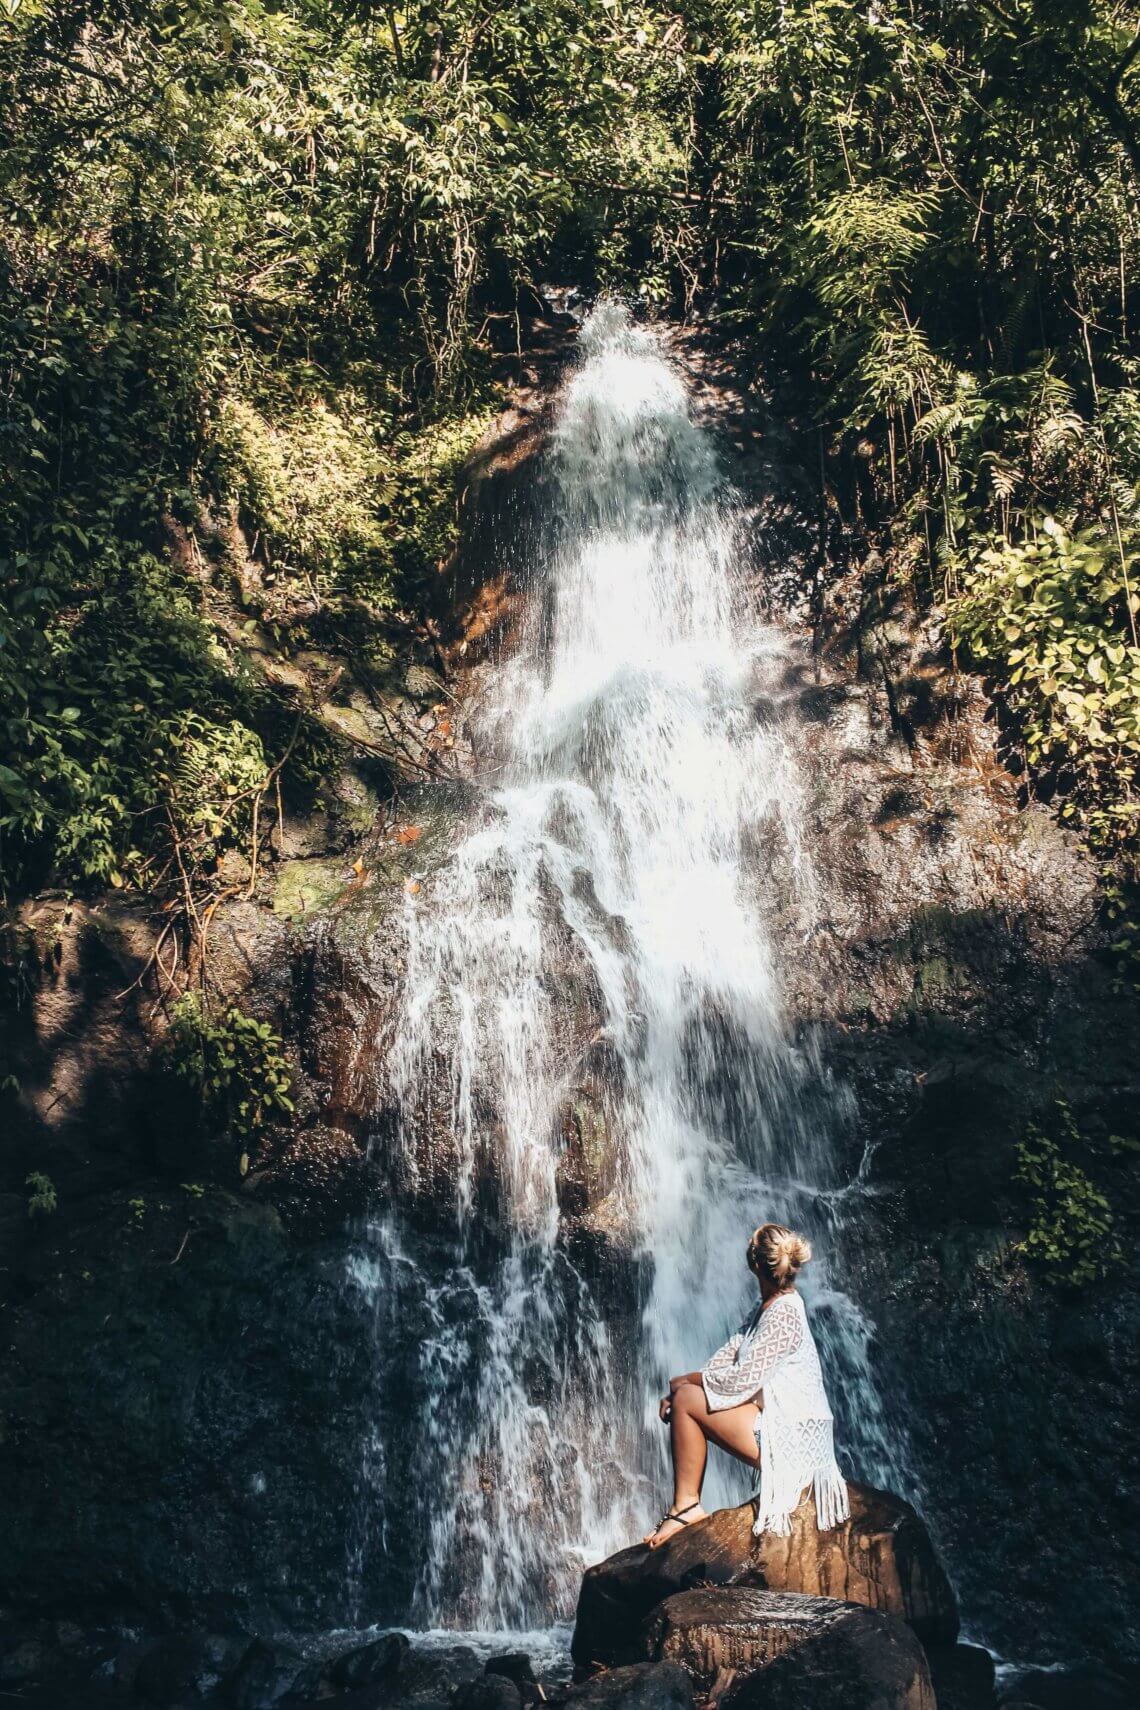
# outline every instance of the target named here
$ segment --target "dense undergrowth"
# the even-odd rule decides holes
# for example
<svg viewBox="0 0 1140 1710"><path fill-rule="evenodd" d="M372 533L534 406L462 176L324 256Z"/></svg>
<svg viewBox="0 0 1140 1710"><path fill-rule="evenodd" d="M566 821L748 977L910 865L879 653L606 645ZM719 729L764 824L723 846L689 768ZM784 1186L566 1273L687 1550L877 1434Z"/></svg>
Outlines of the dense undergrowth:
<svg viewBox="0 0 1140 1710"><path fill-rule="evenodd" d="M1140 846L1135 770L1140 750L1140 355L1136 348L1140 115L1140 9L1099 0L800 0L644 5L618 0L537 0L503 9L475 0L387 7L361 0L3 0L0 18L0 381L5 482L0 497L0 856L9 897L41 884L193 887L235 842L247 848L266 792L316 778L337 742L288 683L261 669L266 637L282 656L329 645L382 667L401 634L422 622L425 579L452 544L455 476L496 395L491 346L517 329L544 277L621 289L664 312L703 312L737 340L786 411L808 427L828 506L896 584L935 609L1008 701L1031 774L1049 785L1100 851L1123 954L1136 944L1130 900Z"/></svg>

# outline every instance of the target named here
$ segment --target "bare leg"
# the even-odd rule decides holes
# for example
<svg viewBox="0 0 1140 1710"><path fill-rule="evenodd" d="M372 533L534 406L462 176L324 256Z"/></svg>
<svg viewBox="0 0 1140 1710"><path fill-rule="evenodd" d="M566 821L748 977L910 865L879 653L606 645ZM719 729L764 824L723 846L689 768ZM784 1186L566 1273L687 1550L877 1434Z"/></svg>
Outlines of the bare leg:
<svg viewBox="0 0 1140 1710"><path fill-rule="evenodd" d="M707 1462L708 1443L712 1442L752 1467L758 1465L759 1453L755 1435L755 1424L759 1410L753 1402L714 1412L709 1410L704 1390L700 1384L683 1384L674 1392L670 1417L671 1447L674 1475L672 1514L684 1513L686 1523L705 1517L699 1501ZM645 1541L656 1548L681 1529L683 1521L666 1519Z"/></svg>

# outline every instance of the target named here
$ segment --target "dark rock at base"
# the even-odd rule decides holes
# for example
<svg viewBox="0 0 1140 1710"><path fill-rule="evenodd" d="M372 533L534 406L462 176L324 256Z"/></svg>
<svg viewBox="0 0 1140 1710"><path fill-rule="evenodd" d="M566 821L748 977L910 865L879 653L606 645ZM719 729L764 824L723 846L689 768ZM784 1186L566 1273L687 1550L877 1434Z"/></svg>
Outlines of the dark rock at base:
<svg viewBox="0 0 1140 1710"><path fill-rule="evenodd" d="M702 1688L710 1689L722 1668L745 1674L767 1666L780 1655L818 1638L834 1625L848 1618L855 1608L832 1599L752 1589L710 1587L676 1594L664 1601L645 1626L642 1643L653 1658L679 1663Z"/></svg>
<svg viewBox="0 0 1140 1710"><path fill-rule="evenodd" d="M753 1504L722 1510L678 1532L656 1551L638 1544L589 1569L583 1579L572 1646L573 1659L580 1667L611 1666L634 1661L641 1653L639 1626L666 1597L699 1584L746 1584L771 1590L839 1599L903 1617L924 1642L950 1644L957 1637L958 1617L954 1596L923 1523L910 1505L895 1496L851 1483L851 1519L829 1532L817 1530L814 1503L810 1498L795 1511L791 1536L753 1538Z"/></svg>
<svg viewBox="0 0 1140 1710"><path fill-rule="evenodd" d="M95 1656L105 1649L106 1640L104 1635L87 1633L78 1623L65 1620L58 1620L52 1625L56 1645L65 1656L83 1659Z"/></svg>
<svg viewBox="0 0 1140 1710"><path fill-rule="evenodd" d="M518 1685L535 1683L535 1677L529 1655L524 1652L507 1653L489 1658L485 1665L485 1674L504 1676Z"/></svg>
<svg viewBox="0 0 1140 1710"><path fill-rule="evenodd" d="M512 1680L501 1674L489 1674L458 1687L451 1700L452 1710L521 1710L523 1702L518 1685Z"/></svg>
<svg viewBox="0 0 1140 1710"><path fill-rule="evenodd" d="M197 1635L175 1634L161 1639L143 1654L134 1673L133 1692L144 1702L157 1706L169 1706L195 1690L203 1659L201 1640Z"/></svg>
<svg viewBox="0 0 1140 1710"><path fill-rule="evenodd" d="M936 1710L936 1702L928 1671L914 1635L896 1618L863 1611L858 1623L842 1624L813 1644L786 1655L733 1688L723 1700L724 1710Z"/></svg>
<svg viewBox="0 0 1140 1710"><path fill-rule="evenodd" d="M429 1651L413 1650L397 1673L374 1684L369 1691L354 1694L349 1710L368 1710L452 1710L455 1694L470 1683L483 1677L479 1656L470 1646L456 1645L446 1649Z"/></svg>
<svg viewBox="0 0 1140 1710"><path fill-rule="evenodd" d="M736 1671L738 1678L723 1697L724 1710L937 1710L926 1657L912 1630L896 1617L828 1599L735 1588L714 1588L679 1594L667 1600L648 1627L647 1641L657 1655L679 1662L705 1691L722 1668Z"/></svg>
<svg viewBox="0 0 1140 1710"><path fill-rule="evenodd" d="M49 1661L45 1646L40 1640L28 1637L10 1649L6 1648L0 1654L0 1685L9 1686L20 1685L40 1679L48 1669Z"/></svg>
<svg viewBox="0 0 1140 1710"><path fill-rule="evenodd" d="M292 1683L286 1696L289 1701L314 1697L318 1696L327 1683L322 1665L318 1662L309 1662L303 1664L293 1677Z"/></svg>
<svg viewBox="0 0 1140 1710"><path fill-rule="evenodd" d="M295 1653L278 1649L260 1640L253 1640L224 1687L224 1697L231 1710L270 1710L288 1696L303 1698L315 1696L320 1688L322 1670L320 1664L308 1663Z"/></svg>
<svg viewBox="0 0 1140 1710"><path fill-rule="evenodd" d="M407 1660L410 1650L409 1639L402 1632L393 1632L384 1635L375 1641L350 1651L337 1658L329 1670L330 1679L341 1688L354 1688L389 1678L397 1672Z"/></svg>
<svg viewBox="0 0 1140 1710"><path fill-rule="evenodd" d="M131 1673L134 1694L148 1704L166 1708L188 1696L206 1696L240 1663L248 1648L244 1640L226 1635L192 1633L166 1635L144 1651Z"/></svg>
<svg viewBox="0 0 1140 1710"><path fill-rule="evenodd" d="M156 1705L169 1705L193 1689L193 1671L196 1655L193 1639L185 1635L174 1635L159 1642L140 1656L134 1669L131 1684L134 1694L146 1703Z"/></svg>
<svg viewBox="0 0 1140 1710"><path fill-rule="evenodd" d="M994 1662L989 1652L979 1646L960 1644L952 1647L927 1646L927 1656L939 1710L993 1710L997 1703Z"/></svg>
<svg viewBox="0 0 1140 1710"><path fill-rule="evenodd" d="M692 1710L694 1702L692 1684L684 1669L670 1662L653 1662L623 1666L607 1670L571 1690L566 1700L567 1710Z"/></svg>
<svg viewBox="0 0 1140 1710"><path fill-rule="evenodd" d="M1140 1699L1140 1679L1134 1670L1128 1679L1096 1664L1053 1670L1032 1669L1018 1672L1004 1683L998 1700L1004 1710L1130 1710ZM944 1710L940 1699L939 1710Z"/></svg>
<svg viewBox="0 0 1140 1710"><path fill-rule="evenodd" d="M135 1677L148 1648L147 1642L135 1638L123 1641L115 1647L109 1670L109 1676L117 1692L128 1692L133 1690Z"/></svg>

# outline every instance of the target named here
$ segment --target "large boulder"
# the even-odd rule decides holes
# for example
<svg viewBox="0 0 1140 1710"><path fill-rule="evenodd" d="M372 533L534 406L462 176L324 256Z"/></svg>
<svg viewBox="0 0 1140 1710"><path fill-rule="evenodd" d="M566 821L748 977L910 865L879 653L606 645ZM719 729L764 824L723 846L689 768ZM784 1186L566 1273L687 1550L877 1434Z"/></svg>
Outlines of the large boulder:
<svg viewBox="0 0 1140 1710"><path fill-rule="evenodd" d="M936 1710L926 1657L913 1631L898 1618L832 1599L739 1587L713 1588L678 1593L665 1601L647 1625L644 1642L655 1658L680 1664L703 1692L710 1690L723 1670L736 1675L724 1698L726 1710L851 1710Z"/></svg>
<svg viewBox="0 0 1140 1710"><path fill-rule="evenodd" d="M739 1585L837 1599L903 1618L924 1643L953 1644L959 1623L954 1595L923 1523L910 1505L889 1494L851 1483L851 1519L827 1533L817 1530L814 1502L810 1497L795 1512L790 1536L752 1536L753 1504L723 1510L682 1530L657 1549L635 1545L590 1568L583 1578L572 1645L573 1660L582 1668L630 1663L641 1655L640 1624L667 1596L701 1585Z"/></svg>
<svg viewBox="0 0 1140 1710"><path fill-rule="evenodd" d="M652 1657L677 1663L702 1687L709 1688L723 1669L742 1675L766 1666L780 1655L819 1636L850 1613L853 1607L831 1599L737 1587L709 1587L676 1594L664 1601L643 1627L642 1640L645 1651Z"/></svg>

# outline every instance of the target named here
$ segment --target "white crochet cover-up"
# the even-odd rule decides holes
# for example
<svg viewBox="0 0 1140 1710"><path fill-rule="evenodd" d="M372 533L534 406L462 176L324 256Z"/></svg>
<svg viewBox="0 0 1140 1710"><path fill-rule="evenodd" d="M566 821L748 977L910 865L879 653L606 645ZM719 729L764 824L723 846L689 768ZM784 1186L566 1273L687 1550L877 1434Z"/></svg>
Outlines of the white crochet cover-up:
<svg viewBox="0 0 1140 1710"><path fill-rule="evenodd" d="M829 1530L850 1516L848 1490L834 1455L833 1416L826 1396L818 1354L800 1294L791 1292L776 1298L767 1308L757 1308L728 1342L713 1355L700 1373L710 1411L717 1411L763 1399L755 1430L760 1450L760 1491L754 1533L789 1534L792 1515L809 1483L813 1488L819 1530Z"/></svg>

